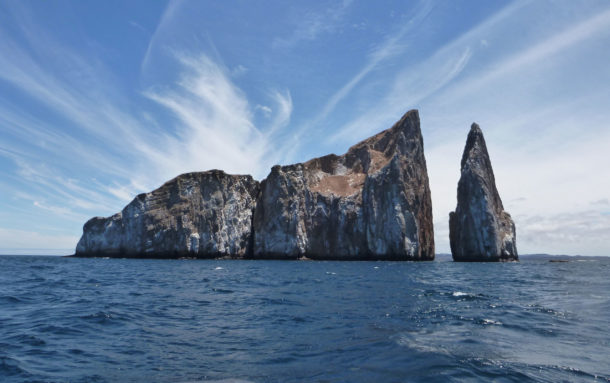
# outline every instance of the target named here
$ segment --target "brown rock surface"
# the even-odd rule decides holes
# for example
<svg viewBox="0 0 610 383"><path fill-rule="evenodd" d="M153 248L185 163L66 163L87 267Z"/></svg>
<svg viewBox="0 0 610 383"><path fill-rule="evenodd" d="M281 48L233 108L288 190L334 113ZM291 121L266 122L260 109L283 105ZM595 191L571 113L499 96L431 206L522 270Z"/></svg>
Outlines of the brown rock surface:
<svg viewBox="0 0 610 383"><path fill-rule="evenodd" d="M433 260L434 253L431 200L418 113L410 110L394 126L352 147L342 156L330 155L289 166L276 166L262 183L254 218L254 258L292 258L305 257L317 259L370 259Z"/></svg>

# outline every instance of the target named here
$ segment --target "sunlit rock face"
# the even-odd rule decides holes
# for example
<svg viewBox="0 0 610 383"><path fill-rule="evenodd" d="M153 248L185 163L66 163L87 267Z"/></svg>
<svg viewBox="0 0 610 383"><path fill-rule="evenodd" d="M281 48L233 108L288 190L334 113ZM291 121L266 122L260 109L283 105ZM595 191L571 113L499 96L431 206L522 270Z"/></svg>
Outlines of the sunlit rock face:
<svg viewBox="0 0 610 383"><path fill-rule="evenodd" d="M139 195L119 213L107 218L96 217L90 220L84 225L83 234L76 248L76 256L155 257L243 257L251 253L252 216L260 184L250 176L229 175L217 170L189 173L178 176L152 192Z"/></svg>
<svg viewBox="0 0 610 383"><path fill-rule="evenodd" d="M481 130L477 124L472 124L461 161L461 177L458 184L458 201L456 210L450 214L450 245L454 261L514 261L518 260L515 225L509 214L504 211L503 205L495 184L495 179L483 134Z"/></svg>
<svg viewBox="0 0 610 383"><path fill-rule="evenodd" d="M414 110L407 113L391 128L353 146L343 156L329 155L294 165L273 167L268 177L262 182L254 217L254 258L266 258L365 259L434 260L434 247L431 198L418 112Z"/></svg>

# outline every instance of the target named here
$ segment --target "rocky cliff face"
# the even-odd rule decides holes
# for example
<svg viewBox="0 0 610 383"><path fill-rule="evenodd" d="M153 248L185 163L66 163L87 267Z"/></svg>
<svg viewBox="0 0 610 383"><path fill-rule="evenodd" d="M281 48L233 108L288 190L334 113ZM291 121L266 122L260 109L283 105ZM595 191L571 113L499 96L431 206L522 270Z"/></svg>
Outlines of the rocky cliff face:
<svg viewBox="0 0 610 383"><path fill-rule="evenodd" d="M290 166L275 166L261 185L249 176L232 176L220 171L183 174L150 193L140 195L119 213L107 218L93 218L85 224L83 235L77 246L76 256L175 257L216 257L220 256L265 258L366 259L433 260L434 254L431 199L418 112L410 110L392 127L354 146L343 156L330 155Z"/></svg>
<svg viewBox="0 0 610 383"><path fill-rule="evenodd" d="M217 170L212 171L182 174L152 192L139 195L119 213L107 218L96 217L88 221L84 227L82 236L76 248L76 256L169 257L216 257L220 256L243 257L251 253L252 216L260 184L250 176L229 175Z"/></svg>
<svg viewBox="0 0 610 383"><path fill-rule="evenodd" d="M477 124L473 124L468 136L461 163L461 177L458 184L458 203L455 212L450 213L450 245L454 261L505 261L518 260L516 245L516 235L515 226L509 214L504 211L503 205L496 187L495 180L484 138L481 130Z"/></svg>
<svg viewBox="0 0 610 383"><path fill-rule="evenodd" d="M392 127L352 147L342 156L330 155L290 166L276 166L262 183L254 218L254 257L334 259L377 259L434 260L434 250L431 199L418 112L410 110Z"/></svg>

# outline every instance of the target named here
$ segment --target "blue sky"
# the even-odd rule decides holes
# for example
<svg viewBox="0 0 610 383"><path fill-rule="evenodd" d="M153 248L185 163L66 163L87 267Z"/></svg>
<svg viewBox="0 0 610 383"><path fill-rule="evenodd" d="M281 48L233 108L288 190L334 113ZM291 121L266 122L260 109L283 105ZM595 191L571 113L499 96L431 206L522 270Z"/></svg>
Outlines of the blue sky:
<svg viewBox="0 0 610 383"><path fill-rule="evenodd" d="M610 255L610 2L602 1L361 1L192 1L6 1L0 3L0 253L42 253L63 254L72 253L87 218L115 214L138 193L152 190L180 173L214 168L264 178L272 165L299 162L331 152L341 154L356 142L390 126L408 109L419 108L432 191L437 252L448 252L448 213L455 208L460 157L471 122L477 121L484 131L505 209L515 218L519 253Z"/></svg>

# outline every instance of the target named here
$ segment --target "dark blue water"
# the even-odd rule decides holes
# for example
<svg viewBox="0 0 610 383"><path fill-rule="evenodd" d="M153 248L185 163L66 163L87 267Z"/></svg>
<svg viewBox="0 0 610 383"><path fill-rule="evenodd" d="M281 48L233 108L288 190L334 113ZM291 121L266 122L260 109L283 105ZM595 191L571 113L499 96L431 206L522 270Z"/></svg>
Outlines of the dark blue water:
<svg viewBox="0 0 610 383"><path fill-rule="evenodd" d="M506 264L357 262L138 260L0 256L0 382L191 382L195 381L304 382L407 382L428 381L451 382L486 381L511 382L610 381L610 260L575 261L567 263L550 263L545 260Z"/></svg>

